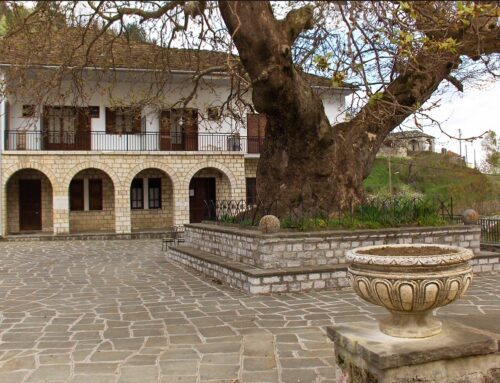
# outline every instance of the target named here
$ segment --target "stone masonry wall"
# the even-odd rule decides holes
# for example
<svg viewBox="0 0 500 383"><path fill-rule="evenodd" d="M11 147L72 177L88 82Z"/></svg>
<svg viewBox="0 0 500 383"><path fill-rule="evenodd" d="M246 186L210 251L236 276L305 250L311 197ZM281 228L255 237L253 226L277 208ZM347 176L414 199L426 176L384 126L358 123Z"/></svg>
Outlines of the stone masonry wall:
<svg viewBox="0 0 500 383"><path fill-rule="evenodd" d="M174 200L172 180L162 171L155 169L146 169L137 174L135 178L161 178L161 194L162 198L161 205L161 209L132 209L131 213L132 231L136 231L152 229L165 229L173 226L173 210Z"/></svg>
<svg viewBox="0 0 500 383"><path fill-rule="evenodd" d="M249 158L245 160L245 177L250 178L255 178L257 173L258 158Z"/></svg>
<svg viewBox="0 0 500 383"><path fill-rule="evenodd" d="M70 233L101 232L114 232L115 217L114 186L110 177L102 171L93 169L88 169L80 172L73 179L102 179L103 196L102 205L102 210L86 210L70 211L69 216Z"/></svg>
<svg viewBox="0 0 500 383"><path fill-rule="evenodd" d="M349 284L346 273L346 269L342 269L326 271L303 270L302 272L297 272L284 274L277 270L276 274L263 276L255 275L250 275L244 272L231 269L222 265L218 265L208 261L194 257L176 248L169 248L167 256L171 259L204 275L222 282L251 294L265 294L273 292L301 292L314 291L328 289L340 289L347 288Z"/></svg>
<svg viewBox="0 0 500 383"><path fill-rule="evenodd" d="M14 193L6 187L8 180L21 169L33 169L41 171L48 179L52 187L53 217L54 234L64 234L70 231L69 195L69 183L74 176L82 170L93 168L104 171L112 180L114 187L114 224L112 228L116 233L130 233L132 228L130 201L130 185L134 177L143 170L151 168L159 169L167 174L171 180L174 198L172 214L173 225L181 225L189 222L189 181L199 171L206 168L215 169L224 175L222 179L227 181L225 189L220 189L221 196L238 200L245 199L245 159L243 154L238 152L177 152L173 153L159 152L104 152L90 151L86 152L66 151L53 152L39 151L7 151L2 153L2 196L3 214L2 219L3 235L7 235L7 201L12 201Z"/></svg>
<svg viewBox="0 0 500 383"><path fill-rule="evenodd" d="M345 252L350 249L362 246L390 244L408 244L417 243L454 245L472 249L475 253L479 251L480 231L479 226L450 226L434 228L407 228L372 230L342 231L308 232L309 233L286 232L264 235L257 231L237 228L230 226L199 224L186 225L186 244L203 251L261 268L272 268L329 265L341 264L345 263Z"/></svg>

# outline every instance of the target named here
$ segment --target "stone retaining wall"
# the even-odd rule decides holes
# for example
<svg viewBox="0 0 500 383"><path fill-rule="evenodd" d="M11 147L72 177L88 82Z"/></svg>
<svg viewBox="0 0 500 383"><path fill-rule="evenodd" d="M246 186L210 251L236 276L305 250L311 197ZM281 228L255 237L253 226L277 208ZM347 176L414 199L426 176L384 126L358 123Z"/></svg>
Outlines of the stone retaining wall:
<svg viewBox="0 0 500 383"><path fill-rule="evenodd" d="M201 223L186 225L186 244L200 250L246 264L262 268L281 268L341 264L345 263L345 252L350 249L362 246L390 244L410 244L414 243L441 244L459 246L472 249L475 253L479 253L480 239L480 228L476 226L458 226L384 229L372 230L300 232L281 232L273 234L263 234L258 231L231 226Z"/></svg>
<svg viewBox="0 0 500 383"><path fill-rule="evenodd" d="M291 270L276 269L256 270L249 270L244 268L234 267L227 263L221 262L214 262L211 257L205 258L199 255L194 255L192 251L187 251L185 246L170 247L167 254L168 258L189 268L193 269L209 278L216 280L251 294L257 294L295 292L317 291L327 289L339 289L348 288L349 284L346 273L347 267L318 267L314 269L307 270L307 268Z"/></svg>

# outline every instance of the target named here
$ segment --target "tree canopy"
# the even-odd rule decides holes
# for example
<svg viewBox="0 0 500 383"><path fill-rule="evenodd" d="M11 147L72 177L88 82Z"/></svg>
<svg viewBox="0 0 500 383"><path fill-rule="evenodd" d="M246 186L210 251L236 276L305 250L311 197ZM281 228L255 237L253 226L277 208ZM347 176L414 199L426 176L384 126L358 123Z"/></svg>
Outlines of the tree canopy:
<svg viewBox="0 0 500 383"><path fill-rule="evenodd" d="M42 24L46 30L60 22L60 15L64 15L66 28L77 28L82 38L65 42L76 50L84 45L87 55L95 44L112 46L124 36L162 48L188 48L194 51L214 50L225 55L225 59L193 70L192 85L194 93L201 78L216 72L224 72L232 78L231 103L224 104L234 115L246 109L230 106L242 105L267 115L266 139L258 170L258 190L267 205L279 202L283 214L295 213L306 214L329 213L332 209L351 205L363 199L362 181L369 173L376 154L386 136L405 121L436 107L429 99L450 85L460 91L498 78L500 45L499 10L498 2L460 1L451 2L431 1L369 2L347 1L324 2L320 1L277 2L255 1L164 1L160 2L106 1L69 2L41 2L22 23L10 26L4 40L13 39ZM326 117L320 99L307 80L307 73L324 76L330 86L356 91L346 106L347 121L338 120L332 126ZM92 65L92 60L74 61L76 55L69 55L61 68ZM162 71L169 73L169 60L162 60ZM241 96L250 92L252 96L252 106ZM180 102L187 106L190 101L188 96Z"/></svg>

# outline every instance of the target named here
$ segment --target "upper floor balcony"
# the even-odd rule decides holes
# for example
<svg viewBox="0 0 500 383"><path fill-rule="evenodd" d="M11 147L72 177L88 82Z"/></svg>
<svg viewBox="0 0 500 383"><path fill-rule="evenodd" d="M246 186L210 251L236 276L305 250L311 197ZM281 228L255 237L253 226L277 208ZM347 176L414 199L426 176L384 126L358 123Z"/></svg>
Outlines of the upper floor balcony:
<svg viewBox="0 0 500 383"><path fill-rule="evenodd" d="M181 151L198 152L239 152L245 154L259 154L263 143L263 137L248 137L233 133L184 133L171 132L167 134L159 132L147 132L128 134L109 134L105 132L79 131L72 132L64 131L31 131L13 130L5 132L4 142L6 151L119 151L154 151L177 152Z"/></svg>

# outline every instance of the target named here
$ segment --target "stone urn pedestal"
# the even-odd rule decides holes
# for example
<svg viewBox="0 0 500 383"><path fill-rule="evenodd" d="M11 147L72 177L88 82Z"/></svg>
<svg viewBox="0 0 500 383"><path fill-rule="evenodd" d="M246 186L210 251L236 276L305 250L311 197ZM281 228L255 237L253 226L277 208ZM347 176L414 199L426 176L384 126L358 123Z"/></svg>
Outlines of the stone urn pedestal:
<svg viewBox="0 0 500 383"><path fill-rule="evenodd" d="M346 258L349 263L348 276L351 286L360 297L369 302L386 308L391 315L379 321L379 328L383 333L394 337L407 338L423 338L433 336L441 332L441 322L432 315L432 310L450 303L462 296L472 281L472 266L468 263L473 257L472 250L452 246L415 244L413 245L387 245L360 247L347 252Z"/></svg>

